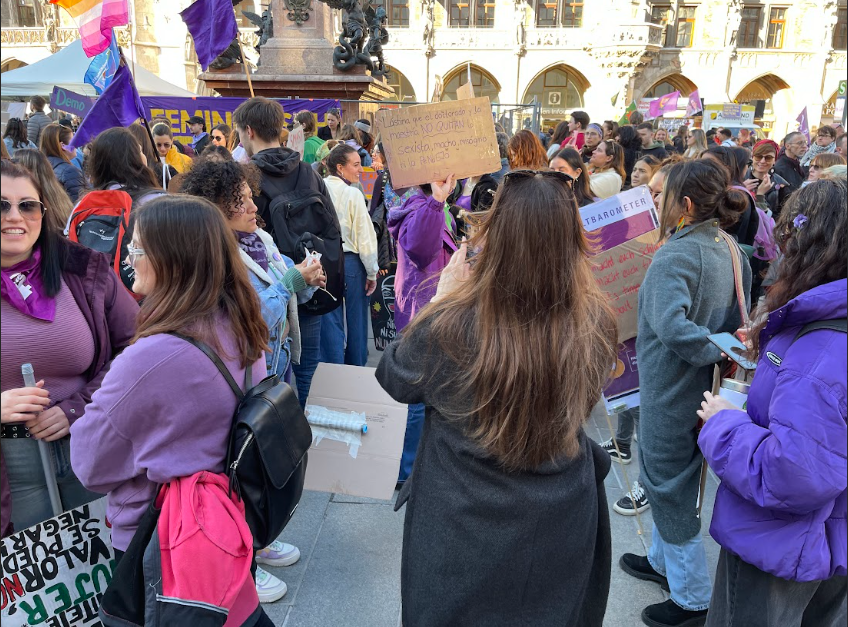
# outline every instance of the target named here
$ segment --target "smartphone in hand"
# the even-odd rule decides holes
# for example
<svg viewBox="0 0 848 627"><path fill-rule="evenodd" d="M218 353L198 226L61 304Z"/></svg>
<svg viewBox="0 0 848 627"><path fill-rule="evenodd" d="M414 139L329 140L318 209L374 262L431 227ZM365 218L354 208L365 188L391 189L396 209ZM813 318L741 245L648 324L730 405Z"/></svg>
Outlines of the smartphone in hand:
<svg viewBox="0 0 848 627"><path fill-rule="evenodd" d="M757 364L746 357L748 349L740 340L730 333L720 333L707 336L707 338L733 361L745 370L753 371L757 369Z"/></svg>

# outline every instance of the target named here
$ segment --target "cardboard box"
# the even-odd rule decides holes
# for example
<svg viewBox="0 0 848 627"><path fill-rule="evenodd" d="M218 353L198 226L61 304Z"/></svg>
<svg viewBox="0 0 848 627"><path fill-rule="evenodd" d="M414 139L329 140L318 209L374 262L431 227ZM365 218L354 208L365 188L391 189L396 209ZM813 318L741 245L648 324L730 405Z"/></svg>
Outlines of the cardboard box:
<svg viewBox="0 0 848 627"><path fill-rule="evenodd" d="M307 405L322 406L332 410L366 413L368 432L361 437L361 444L356 459L352 458L347 443L325 439L310 448L304 489L388 500L392 498L397 481L407 419L407 406L396 402L382 389L375 377L375 369L370 368L320 363L315 373Z"/></svg>

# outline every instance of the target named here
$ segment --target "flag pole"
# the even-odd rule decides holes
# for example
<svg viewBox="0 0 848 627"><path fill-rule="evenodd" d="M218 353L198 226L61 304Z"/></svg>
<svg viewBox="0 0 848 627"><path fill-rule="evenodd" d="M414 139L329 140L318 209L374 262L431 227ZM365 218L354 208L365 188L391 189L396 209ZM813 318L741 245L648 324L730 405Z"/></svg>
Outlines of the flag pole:
<svg viewBox="0 0 848 627"><path fill-rule="evenodd" d="M242 42L237 34L236 38L239 48L244 69L246 76L251 98L255 96L251 78L248 63L243 49Z"/></svg>
<svg viewBox="0 0 848 627"><path fill-rule="evenodd" d="M129 0L130 14L130 18L128 26L128 30L130 41L130 50L132 66L132 73L134 78L136 73L135 58L135 49L133 32L135 23L135 17L134 0Z"/></svg>

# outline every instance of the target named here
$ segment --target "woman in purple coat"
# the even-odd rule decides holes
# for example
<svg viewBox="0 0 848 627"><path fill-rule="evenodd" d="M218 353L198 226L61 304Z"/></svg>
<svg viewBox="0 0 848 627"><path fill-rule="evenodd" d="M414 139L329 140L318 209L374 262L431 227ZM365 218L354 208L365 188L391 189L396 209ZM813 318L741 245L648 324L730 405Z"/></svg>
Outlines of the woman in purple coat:
<svg viewBox="0 0 848 627"><path fill-rule="evenodd" d="M448 197L454 189L454 180L452 175L445 181L424 185L415 193L408 195L401 206L390 209L387 220L389 231L398 244L398 261L395 283L396 298L395 323L399 332L405 328L417 311L429 303L436 291L437 278L457 249L455 241L456 231L455 223L446 203ZM423 404L409 405L407 424L398 482L403 483L411 472L422 430L425 410Z"/></svg>
<svg viewBox="0 0 848 627"><path fill-rule="evenodd" d="M752 330L753 351L760 359L745 411L708 393L699 414L706 422L698 441L705 458L722 481L715 505L710 534L722 547L707 625L713 627L833 627L846 624L846 596L848 592L846 536L848 454L846 420L846 326L847 304L846 241L848 189L845 180L818 181L796 192L785 206L774 233L782 238L783 259L778 279L767 296L767 315Z"/></svg>

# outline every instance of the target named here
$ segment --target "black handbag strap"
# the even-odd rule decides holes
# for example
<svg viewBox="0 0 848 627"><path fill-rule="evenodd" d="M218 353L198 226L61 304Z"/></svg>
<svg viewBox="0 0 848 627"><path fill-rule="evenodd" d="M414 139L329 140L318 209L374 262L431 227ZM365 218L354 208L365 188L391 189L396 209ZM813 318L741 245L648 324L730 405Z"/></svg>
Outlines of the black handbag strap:
<svg viewBox="0 0 848 627"><path fill-rule="evenodd" d="M844 333L848 332L848 319L835 319L831 320L824 320L811 323L803 327L793 341L793 343L802 337L817 330L826 329Z"/></svg>
<svg viewBox="0 0 848 627"><path fill-rule="evenodd" d="M223 362L214 350L206 344L193 338L177 332L168 333L193 345L204 353L215 365L230 386L239 401L243 400L245 393L238 385ZM245 369L245 391L249 390L252 386L252 364Z"/></svg>

